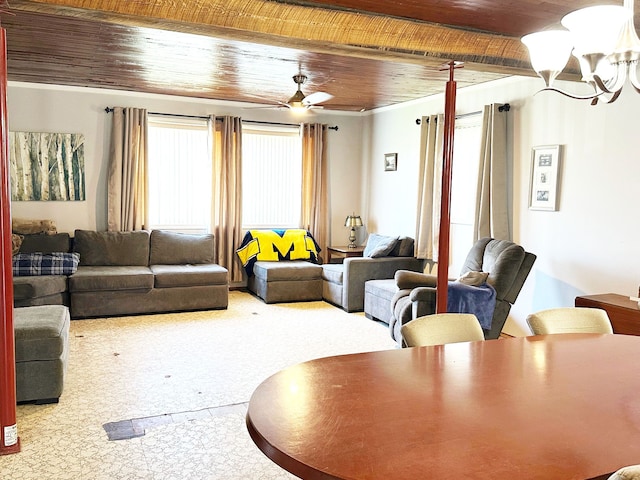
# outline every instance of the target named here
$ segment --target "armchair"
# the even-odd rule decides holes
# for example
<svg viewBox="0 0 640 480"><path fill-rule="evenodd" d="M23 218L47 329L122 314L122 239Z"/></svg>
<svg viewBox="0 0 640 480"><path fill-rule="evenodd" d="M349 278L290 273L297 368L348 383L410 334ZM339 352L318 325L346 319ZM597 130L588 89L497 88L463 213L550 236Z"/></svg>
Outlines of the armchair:
<svg viewBox="0 0 640 480"><path fill-rule="evenodd" d="M498 338L506 320L512 304L514 303L536 259L536 255L525 251L521 246L509 241L484 238L477 241L468 254L462 268L461 275L471 272L482 272L489 273L486 282L494 288L496 293L496 302L489 330L484 330L485 339ZM418 317L435 313L436 307L436 276L414 272L397 271L395 277L399 290L391 301L392 317L389 325L391 336L400 344L402 340L401 329L402 325Z"/></svg>

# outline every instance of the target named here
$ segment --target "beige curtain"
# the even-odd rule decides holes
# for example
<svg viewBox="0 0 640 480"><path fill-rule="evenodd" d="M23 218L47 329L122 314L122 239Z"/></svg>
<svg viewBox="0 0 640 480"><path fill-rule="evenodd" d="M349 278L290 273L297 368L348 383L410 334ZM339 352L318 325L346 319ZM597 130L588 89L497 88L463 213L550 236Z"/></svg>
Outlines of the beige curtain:
<svg viewBox="0 0 640 480"><path fill-rule="evenodd" d="M148 224L148 188L147 113L146 109L114 107L113 114L110 151L108 169L107 201L108 205L107 222L109 231L128 231L145 229Z"/></svg>
<svg viewBox="0 0 640 480"><path fill-rule="evenodd" d="M476 200L476 209L474 227L475 240L485 237L491 237L506 240L511 240L510 224L508 204L507 137L507 115L499 110L501 106L496 104L484 105L477 193Z"/></svg>
<svg viewBox="0 0 640 480"><path fill-rule="evenodd" d="M418 192L418 206L416 226L416 257L437 263L440 214L442 173L444 130L444 116L441 114L422 117L421 124L420 162L418 176L419 185Z"/></svg>
<svg viewBox="0 0 640 480"><path fill-rule="evenodd" d="M302 128L303 150L302 181L302 196L301 227L309 230L321 248L321 252L326 252L329 236L328 187L327 146L327 125L321 124L303 124Z"/></svg>
<svg viewBox="0 0 640 480"><path fill-rule="evenodd" d="M209 119L210 137L212 144L212 201L211 210L212 214L211 229L215 237L215 259L218 264L226 268L229 272L229 282L238 282L242 280L242 271L235 252L242 240L242 220L241 216L242 208L242 126L240 117L223 116L217 117L212 115Z"/></svg>

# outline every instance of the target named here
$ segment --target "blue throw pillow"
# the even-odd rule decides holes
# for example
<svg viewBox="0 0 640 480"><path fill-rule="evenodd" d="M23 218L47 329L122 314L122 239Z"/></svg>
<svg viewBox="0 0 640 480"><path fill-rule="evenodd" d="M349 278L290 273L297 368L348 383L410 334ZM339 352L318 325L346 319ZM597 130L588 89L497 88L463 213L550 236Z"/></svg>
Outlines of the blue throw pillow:
<svg viewBox="0 0 640 480"><path fill-rule="evenodd" d="M399 237L384 236L371 233L368 238L366 246L363 252L363 256L373 258L384 257L389 255L396 245Z"/></svg>

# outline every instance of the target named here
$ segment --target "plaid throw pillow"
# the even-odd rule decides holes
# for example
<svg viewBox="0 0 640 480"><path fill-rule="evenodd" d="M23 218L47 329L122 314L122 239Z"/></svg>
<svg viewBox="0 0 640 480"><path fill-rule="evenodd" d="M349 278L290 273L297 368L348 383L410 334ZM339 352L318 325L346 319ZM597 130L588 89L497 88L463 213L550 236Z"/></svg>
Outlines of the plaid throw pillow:
<svg viewBox="0 0 640 480"><path fill-rule="evenodd" d="M80 255L77 253L50 253L46 254L42 253L20 254L13 255L13 276L58 275L71 275L76 271L79 263Z"/></svg>

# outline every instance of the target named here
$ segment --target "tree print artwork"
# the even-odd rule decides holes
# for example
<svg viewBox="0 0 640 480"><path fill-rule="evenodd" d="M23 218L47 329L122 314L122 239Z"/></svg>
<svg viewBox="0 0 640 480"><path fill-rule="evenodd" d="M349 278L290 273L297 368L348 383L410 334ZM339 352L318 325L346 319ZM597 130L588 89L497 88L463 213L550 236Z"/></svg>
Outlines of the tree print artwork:
<svg viewBox="0 0 640 480"><path fill-rule="evenodd" d="M11 197L13 201L85 201L85 195L84 134L47 133L19 132L10 132L9 137L10 148L11 184Z"/></svg>

